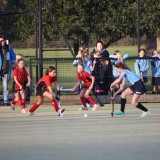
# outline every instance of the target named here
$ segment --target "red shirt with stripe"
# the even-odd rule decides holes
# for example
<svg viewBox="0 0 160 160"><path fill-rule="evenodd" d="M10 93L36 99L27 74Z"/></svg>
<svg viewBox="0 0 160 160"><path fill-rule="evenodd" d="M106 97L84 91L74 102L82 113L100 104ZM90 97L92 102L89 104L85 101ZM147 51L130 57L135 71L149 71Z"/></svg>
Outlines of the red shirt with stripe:
<svg viewBox="0 0 160 160"><path fill-rule="evenodd" d="M28 77L26 76L30 76L29 75L26 69L25 68L21 69L18 67L16 67L13 72L13 76L15 77L16 75L17 79L17 80L22 87L23 89L24 87L24 82L25 76ZM20 90L20 88L18 84L15 85L15 90Z"/></svg>
<svg viewBox="0 0 160 160"><path fill-rule="evenodd" d="M90 87L92 82L91 78L92 76L88 73L84 71L81 73L77 73L77 78L82 81L83 81L86 86L89 87Z"/></svg>
<svg viewBox="0 0 160 160"><path fill-rule="evenodd" d="M42 90L45 90L47 88L45 87L51 86L52 83L55 82L53 83L57 82L57 77L50 77L49 75L45 75L47 76L44 76L40 79L39 80L36 87L37 91L38 89Z"/></svg>

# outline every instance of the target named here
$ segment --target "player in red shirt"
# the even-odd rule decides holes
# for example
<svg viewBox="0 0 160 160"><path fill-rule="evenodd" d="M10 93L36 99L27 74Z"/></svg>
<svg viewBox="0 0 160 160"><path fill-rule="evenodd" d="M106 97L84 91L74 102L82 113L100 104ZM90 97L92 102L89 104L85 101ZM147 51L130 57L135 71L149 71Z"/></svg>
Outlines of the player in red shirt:
<svg viewBox="0 0 160 160"><path fill-rule="evenodd" d="M55 111L59 114L57 115L62 117L65 110L66 109L61 110L58 105L57 102L56 98L58 98L59 97L60 99L60 89L59 85L57 81L56 72L56 68L52 66L50 66L46 71L45 76L44 76L40 79L39 80L36 87L36 93L38 100L31 108L28 112L28 115L33 116L35 115L34 112L43 102L45 96L46 97L50 99L52 104L55 109ZM56 96L54 92L53 91L51 86L53 82L55 83L57 90L57 97ZM45 89L47 88L48 90Z"/></svg>
<svg viewBox="0 0 160 160"><path fill-rule="evenodd" d="M21 105L22 107L22 113L27 113L26 108L25 110L26 106L26 102L25 87L28 86L30 86L31 79L26 69L25 68L25 63L24 59L18 59L17 62L17 67L13 70L14 84L13 82L12 92L13 92L15 97L11 102L11 107L14 111L15 109L15 105ZM25 85L27 86L25 86L24 82L26 76L28 80L28 83Z"/></svg>
<svg viewBox="0 0 160 160"><path fill-rule="evenodd" d="M83 64L78 64L77 67L77 75L78 81L76 85L72 88L72 92L73 91L82 83L82 89L80 93L80 99L83 105L83 107L78 110L88 110L88 107L87 109L85 98L89 100L92 105L93 103L94 107L92 110L97 110L99 106L98 105L97 103L90 95L91 92L94 84L95 78L91 75L88 73L84 71L84 67Z"/></svg>

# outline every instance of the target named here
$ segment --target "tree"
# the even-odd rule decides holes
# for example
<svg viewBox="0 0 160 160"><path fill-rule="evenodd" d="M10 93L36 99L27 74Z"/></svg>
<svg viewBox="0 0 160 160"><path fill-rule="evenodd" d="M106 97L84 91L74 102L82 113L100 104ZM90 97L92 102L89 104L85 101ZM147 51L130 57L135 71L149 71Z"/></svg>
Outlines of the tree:
<svg viewBox="0 0 160 160"><path fill-rule="evenodd" d="M135 38L137 34L136 13L137 12L136 5L137 7L136 0L123 0L119 1L115 0L99 0L95 1L91 0L83 0L83 4L81 0L42 0L43 4L43 38L47 40L54 39L55 35L60 37L57 27L53 22L51 17L46 10L46 2L51 10L52 8L52 14L56 17L58 25L64 33L65 37L71 40L77 41L83 40L87 43L92 40L104 39L106 43L106 46L108 46L122 38L128 35ZM140 19L140 30L141 36L146 36L146 49L155 47L155 39L160 33L160 19L159 21L160 13L160 5L159 0L149 0L145 1L139 0L140 6L140 11L139 15ZM17 28L17 34L20 40L25 40L29 36L35 33L35 28L36 16L24 16L24 15L17 19L15 24L14 22L14 27ZM20 3L16 3L16 10L23 11L30 11L36 13L37 7L37 0L20 0Z"/></svg>

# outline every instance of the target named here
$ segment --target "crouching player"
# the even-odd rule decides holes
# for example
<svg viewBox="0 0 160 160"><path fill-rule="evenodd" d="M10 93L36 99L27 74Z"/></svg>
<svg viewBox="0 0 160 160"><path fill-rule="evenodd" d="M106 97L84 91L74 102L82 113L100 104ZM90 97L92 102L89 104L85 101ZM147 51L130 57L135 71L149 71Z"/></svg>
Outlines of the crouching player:
<svg viewBox="0 0 160 160"><path fill-rule="evenodd" d="M88 73L84 71L84 67L83 64L78 64L77 67L77 75L78 81L76 85L72 88L72 92L73 91L81 84L81 80L83 82L82 87L82 89L80 93L80 99L83 105L83 107L78 110L88 110L87 105L86 107L86 102L85 98L89 100L92 105L93 103L94 108L91 110L97 110L99 106L98 105L97 103L90 95L91 92L94 84L95 78Z"/></svg>
<svg viewBox="0 0 160 160"><path fill-rule="evenodd" d="M123 115L125 114L125 110L126 98L128 95L132 95L133 93L132 104L133 105L143 111L141 118L146 117L150 113L147 108L144 107L138 100L142 94L143 95L146 91L146 89L144 84L142 80L137 75L130 71L126 64L121 63L117 63L115 66L120 74L119 78L112 83L110 87L111 91L113 87L113 86L122 81L121 88L116 92L112 98L113 100L117 94L122 91L121 98L121 107L120 111L114 112L114 115ZM125 90L123 91L123 89L125 85L126 81L130 82L132 85Z"/></svg>
<svg viewBox="0 0 160 160"><path fill-rule="evenodd" d="M11 107L14 111L15 109L15 105L21 105L22 109L22 113L27 113L26 108L25 110L26 106L26 98L25 93L26 95L25 91L26 86L28 86L30 86L31 79L26 69L25 68L25 63L24 59L18 59L17 61L17 65L13 71L14 82L12 88L12 92L13 92L15 97L14 98L11 102ZM25 82L25 76L27 77L28 81L28 83L27 83L25 87L25 85L24 80Z"/></svg>
<svg viewBox="0 0 160 160"><path fill-rule="evenodd" d="M31 116L35 116L34 112L43 102L44 101L44 97L46 97L50 99L53 106L55 110L55 111L59 114L57 115L62 117L64 113L65 109L61 110L58 105L57 102L56 98L58 97L60 97L60 89L59 85L57 81L56 72L56 68L52 66L50 66L46 71L44 76L40 79L39 80L36 87L36 94L38 99L37 101L31 108L28 112L27 114ZM56 96L53 91L51 86L53 82L55 83L57 91L57 97ZM48 91L45 89L48 88Z"/></svg>

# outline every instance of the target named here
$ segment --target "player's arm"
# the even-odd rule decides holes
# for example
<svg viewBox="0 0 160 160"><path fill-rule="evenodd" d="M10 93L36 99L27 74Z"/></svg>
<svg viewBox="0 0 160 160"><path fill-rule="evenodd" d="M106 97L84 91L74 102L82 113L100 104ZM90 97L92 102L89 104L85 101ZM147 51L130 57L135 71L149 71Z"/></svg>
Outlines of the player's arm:
<svg viewBox="0 0 160 160"><path fill-rule="evenodd" d="M55 96L55 95L53 91L51 86L47 86L49 93L51 93L54 98Z"/></svg>
<svg viewBox="0 0 160 160"><path fill-rule="evenodd" d="M122 72L121 73L118 79L117 79L111 84L110 88L112 91L113 86L121 82L121 81L125 75L125 74L126 73Z"/></svg>
<svg viewBox="0 0 160 160"><path fill-rule="evenodd" d="M90 66L89 66L91 71L94 71L96 63L96 60L94 60L92 65L91 63Z"/></svg>
<svg viewBox="0 0 160 160"><path fill-rule="evenodd" d="M60 86L58 82L56 80L55 84L55 88L56 86L57 92L56 96L58 99L56 100L60 100Z"/></svg>
<svg viewBox="0 0 160 160"><path fill-rule="evenodd" d="M94 85L95 79L95 77L94 76L90 76L91 80L92 80L91 85L89 88L91 91Z"/></svg>
<svg viewBox="0 0 160 160"><path fill-rule="evenodd" d="M26 86L30 86L31 84L31 77L29 75L27 76L28 82L26 85Z"/></svg>
<svg viewBox="0 0 160 160"><path fill-rule="evenodd" d="M110 98L113 100L114 100L116 95L123 91L124 90L125 82L126 84L125 80L123 80L118 91L112 95L114 96Z"/></svg>
<svg viewBox="0 0 160 160"><path fill-rule="evenodd" d="M15 82L20 88L21 90L22 88L22 87L18 81L17 76L15 76L13 77Z"/></svg>
<svg viewBox="0 0 160 160"><path fill-rule="evenodd" d="M77 83L71 90L71 91L75 91L75 90L81 83L81 81L79 79Z"/></svg>
<svg viewBox="0 0 160 160"><path fill-rule="evenodd" d="M55 88L56 86L57 91L60 91L60 86L58 82L56 80L55 84Z"/></svg>

